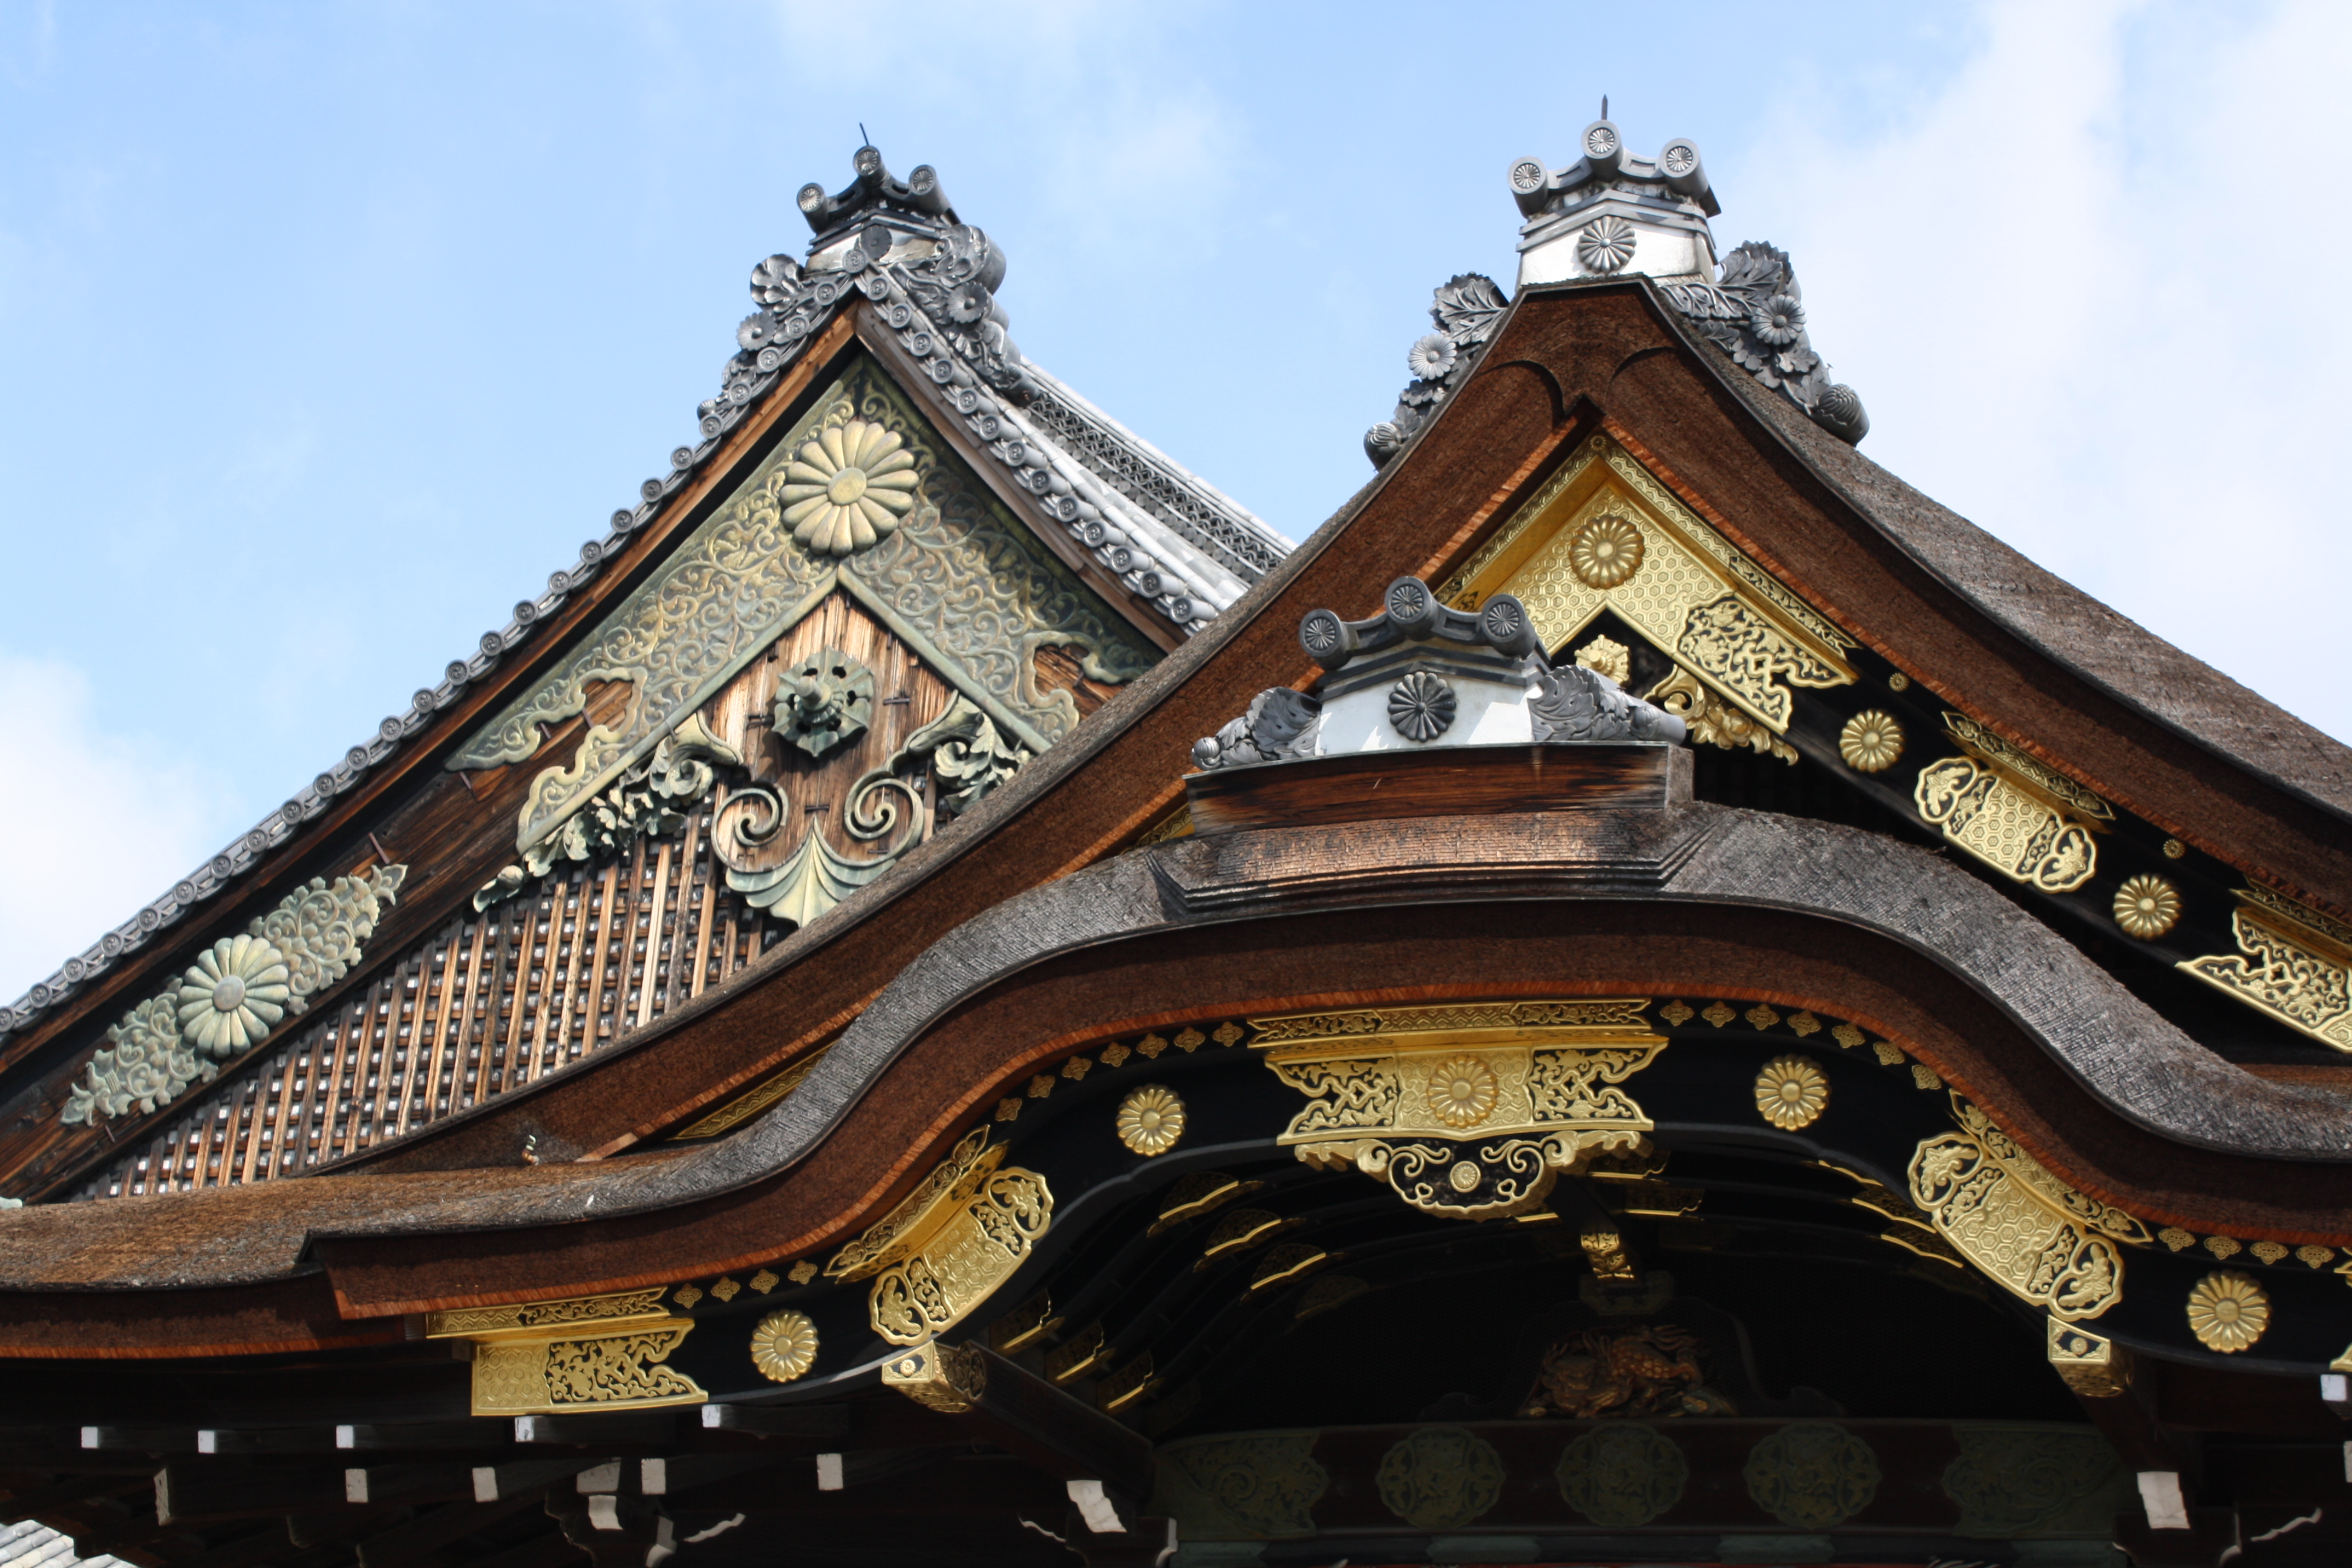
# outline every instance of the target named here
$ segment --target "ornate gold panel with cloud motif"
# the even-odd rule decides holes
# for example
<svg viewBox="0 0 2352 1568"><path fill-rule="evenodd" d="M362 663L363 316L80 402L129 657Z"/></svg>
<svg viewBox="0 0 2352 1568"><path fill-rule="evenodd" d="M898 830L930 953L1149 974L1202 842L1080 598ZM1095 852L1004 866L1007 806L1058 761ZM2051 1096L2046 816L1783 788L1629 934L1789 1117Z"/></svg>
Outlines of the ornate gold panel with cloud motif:
<svg viewBox="0 0 2352 1568"><path fill-rule="evenodd" d="M2231 922L2240 954L2204 956L2180 963L2178 967L2242 1002L2338 1050L2352 1052L2352 928L2266 889L2251 885L2237 893L2241 902Z"/></svg>
<svg viewBox="0 0 2352 1568"><path fill-rule="evenodd" d="M701 1403L708 1395L690 1377L665 1364L695 1325L671 1314L662 1303L663 1287L604 1295L436 1312L426 1315L425 1337L467 1339L476 1344L471 1369L471 1414L493 1416L633 1408Z"/></svg>
<svg viewBox="0 0 2352 1568"><path fill-rule="evenodd" d="M1603 1150L1643 1148L1653 1123L1620 1084L1650 1063L1668 1042L1645 1021L1646 998L1385 1007L1255 1019L1252 1045L1279 1079L1308 1100L1280 1137L1305 1163L1328 1169L1349 1164L1387 1184L1407 1203L1432 1215L1478 1219L1520 1215L1539 1205L1562 1173L1576 1173Z"/></svg>
<svg viewBox="0 0 2352 1568"><path fill-rule="evenodd" d="M999 1166L1006 1150L989 1146L989 1128L971 1132L904 1202L833 1258L824 1272L836 1279L875 1279L869 1297L869 1318L876 1332L892 1344L918 1345L963 1319L1014 1272L1049 1226L1054 1199L1045 1176L1017 1166Z"/></svg>
<svg viewBox="0 0 2352 1568"><path fill-rule="evenodd" d="M1605 609L1613 612L1680 665L1777 734L1789 727L1795 687L1826 688L1853 683L1856 677L1844 658L1854 643L1685 507L1608 436L1596 434L1440 592L1448 604L1473 609L1492 593L1508 591L1522 600L1549 648L1562 647Z"/></svg>
<svg viewBox="0 0 2352 1568"><path fill-rule="evenodd" d="M2091 879L2097 868L2096 834L2114 816L2105 800L1962 715L1947 712L1947 728L1966 753L1932 763L1921 769L1915 783L1914 800L1922 818L1975 858L2013 879L2050 894L2072 891Z"/></svg>
<svg viewBox="0 0 2352 1568"><path fill-rule="evenodd" d="M2152 1239L2141 1222L2118 1209L2076 1192L2045 1170L1970 1103L1954 1095L1953 1107L1960 1130L1922 1142L1908 1170L1911 1196L1954 1247L1998 1285L2068 1322L2098 1317L2122 1298L2125 1259L2117 1242L2146 1245Z"/></svg>

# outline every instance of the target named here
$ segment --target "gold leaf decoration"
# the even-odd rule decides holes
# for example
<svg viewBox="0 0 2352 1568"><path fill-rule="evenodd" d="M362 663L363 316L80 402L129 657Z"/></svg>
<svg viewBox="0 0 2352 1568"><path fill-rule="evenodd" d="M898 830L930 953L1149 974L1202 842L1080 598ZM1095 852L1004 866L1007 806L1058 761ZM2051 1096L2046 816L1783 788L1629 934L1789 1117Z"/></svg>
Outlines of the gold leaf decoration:
<svg viewBox="0 0 2352 1568"><path fill-rule="evenodd" d="M1759 1111L1768 1122L1780 1130L1793 1131L1810 1125L1821 1117L1829 1099L1829 1087L1826 1078L1808 1058L1792 1054L1778 1058L1765 1065L1755 1081L1754 1093Z"/></svg>
<svg viewBox="0 0 2352 1568"><path fill-rule="evenodd" d="M2266 1294L2250 1276L2235 1270L2209 1273L2190 1289L2186 1312L2192 1333L2208 1348L2221 1353L2240 1353L2258 1342L2267 1326L2271 1307Z"/></svg>
<svg viewBox="0 0 2352 1568"><path fill-rule="evenodd" d="M1922 1063L1915 1063L1911 1068L1916 1086L1922 1090L1936 1090L1945 1087L1942 1079L1933 1068Z"/></svg>
<svg viewBox="0 0 2352 1568"><path fill-rule="evenodd" d="M1238 1045L1244 1037L1244 1031L1237 1025L1230 1021L1222 1025L1211 1037L1222 1047L1229 1048Z"/></svg>
<svg viewBox="0 0 2352 1568"><path fill-rule="evenodd" d="M1100 1060L1105 1067L1115 1068L1121 1065L1132 1053L1126 1046L1115 1042L1102 1049Z"/></svg>
<svg viewBox="0 0 2352 1568"><path fill-rule="evenodd" d="M1196 1028L1186 1027L1176 1036L1174 1043L1178 1048L1188 1053L1194 1052L1208 1037Z"/></svg>
<svg viewBox="0 0 2352 1568"><path fill-rule="evenodd" d="M679 1288L674 1294L673 1299L680 1307L690 1310L703 1298L704 1293L691 1283Z"/></svg>
<svg viewBox="0 0 2352 1568"><path fill-rule="evenodd" d="M998 1122L1008 1122L1016 1120L1022 1108L1023 1100L1017 1097L1007 1097L1000 1100L992 1120Z"/></svg>
<svg viewBox="0 0 2352 1568"><path fill-rule="evenodd" d="M804 1285L818 1276L820 1267L812 1259L802 1259L789 1272L789 1278L795 1285Z"/></svg>
<svg viewBox="0 0 2352 1568"><path fill-rule="evenodd" d="M2277 1242L2267 1240L2254 1242L2250 1249L2259 1260L2267 1265L2278 1263L2289 1255L2289 1249Z"/></svg>
<svg viewBox="0 0 2352 1568"><path fill-rule="evenodd" d="M1832 1037L1843 1048L1851 1049L1856 1048L1865 1043L1866 1037L1863 1031L1850 1023L1842 1023L1831 1029Z"/></svg>
<svg viewBox="0 0 2352 1568"><path fill-rule="evenodd" d="M710 1292L712 1297L723 1303L730 1301L741 1290L741 1285L730 1277L723 1277L714 1283Z"/></svg>
<svg viewBox="0 0 2352 1568"><path fill-rule="evenodd" d="M1660 1015L1672 1026L1679 1026L1696 1016L1694 1010L1677 998L1660 1009Z"/></svg>
<svg viewBox="0 0 2352 1568"><path fill-rule="evenodd" d="M1061 1070L1062 1076L1074 1081L1082 1079L1094 1065L1090 1059L1083 1057L1076 1057L1065 1063Z"/></svg>
<svg viewBox="0 0 2352 1568"><path fill-rule="evenodd" d="M1606 590L1629 581L1639 571L1647 550L1640 529L1622 515L1605 513L1587 521L1571 540L1569 548L1570 564L1577 578L1590 587Z"/></svg>
<svg viewBox="0 0 2352 1568"><path fill-rule="evenodd" d="M756 1369L772 1382L787 1383L796 1380L812 1369L818 1352L818 1331L813 1320L804 1312L788 1310L767 1314L755 1328L751 1337L751 1354Z"/></svg>
<svg viewBox="0 0 2352 1568"><path fill-rule="evenodd" d="M1180 1097L1161 1084L1147 1084L1131 1090L1120 1103L1114 1124L1119 1140L1131 1152L1147 1157L1156 1156L1172 1149L1181 1138L1187 1122L1186 1108Z"/></svg>
<svg viewBox="0 0 2352 1568"><path fill-rule="evenodd" d="M1780 1015L1768 1005L1760 1003L1746 1012L1745 1016L1750 1025L1759 1031L1767 1030L1777 1026L1781 1021Z"/></svg>
<svg viewBox="0 0 2352 1568"><path fill-rule="evenodd" d="M1890 1067L1901 1065L1906 1058L1900 1047L1888 1041L1882 1040L1874 1043L1874 1049L1880 1065Z"/></svg>
<svg viewBox="0 0 2352 1568"><path fill-rule="evenodd" d="M1714 1027L1721 1028L1738 1016L1733 1009L1719 1000L1715 1002L1699 1015Z"/></svg>
<svg viewBox="0 0 2352 1568"><path fill-rule="evenodd" d="M2217 1259L2225 1260L2242 1251L2242 1245L2235 1238L2224 1236L2206 1237L2204 1245Z"/></svg>
<svg viewBox="0 0 2352 1568"><path fill-rule="evenodd" d="M2167 1227L2158 1232L2158 1239L2176 1254L2195 1244L2196 1239L2193 1234L2176 1227Z"/></svg>
<svg viewBox="0 0 2352 1568"><path fill-rule="evenodd" d="M782 1282L781 1277L767 1268L762 1268L753 1275L749 1283L751 1289L757 1294L765 1295L772 1292Z"/></svg>
<svg viewBox="0 0 2352 1568"><path fill-rule="evenodd" d="M1140 1055L1148 1059L1155 1058L1167 1048L1169 1042L1163 1037L1156 1034L1146 1036L1135 1047Z"/></svg>
<svg viewBox="0 0 2352 1568"><path fill-rule="evenodd" d="M1480 1058L1465 1054L1449 1058L1431 1071L1427 1093L1432 1113L1449 1127L1465 1130L1485 1121L1493 1110L1498 1096L1498 1084L1493 1069Z"/></svg>
<svg viewBox="0 0 2352 1568"><path fill-rule="evenodd" d="M1809 1011L1800 1011L1790 1016L1788 1022L1791 1030L1801 1038L1820 1030L1822 1026L1819 1019Z"/></svg>
<svg viewBox="0 0 2352 1568"><path fill-rule="evenodd" d="M1850 719L1841 731L1838 742L1841 756L1849 766L1861 773L1877 773L1892 766L1901 757L1906 739L1902 726L1894 716L1879 710L1869 710Z"/></svg>
<svg viewBox="0 0 2352 1568"><path fill-rule="evenodd" d="M2114 899L2113 912L2116 924L2131 937L2152 942L2170 931L2179 921L2182 905L2177 888L2164 878L2144 874L2132 877L2121 884Z"/></svg>
<svg viewBox="0 0 2352 1568"><path fill-rule="evenodd" d="M1576 651L1576 662L1580 667L1593 669L1622 687L1631 679L1631 651L1625 645L1607 637L1595 637Z"/></svg>
<svg viewBox="0 0 2352 1568"><path fill-rule="evenodd" d="M2308 1267L2315 1269L2325 1266L2334 1257L2333 1248L2311 1243L2296 1247L2294 1256Z"/></svg>

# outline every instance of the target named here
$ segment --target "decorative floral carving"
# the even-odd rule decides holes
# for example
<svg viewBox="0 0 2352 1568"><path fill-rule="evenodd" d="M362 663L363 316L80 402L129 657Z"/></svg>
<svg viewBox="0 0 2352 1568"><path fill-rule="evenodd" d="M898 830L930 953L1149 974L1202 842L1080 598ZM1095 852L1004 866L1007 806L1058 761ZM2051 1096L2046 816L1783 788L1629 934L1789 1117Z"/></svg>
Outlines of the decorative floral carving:
<svg viewBox="0 0 2352 1568"><path fill-rule="evenodd" d="M1912 793L1922 819L1940 828L1948 838L2006 876L2047 893L2068 892L2089 881L2096 872L2097 845L2089 828L2011 780L2002 770L1971 757L1953 757L1933 763L1920 771Z"/></svg>
<svg viewBox="0 0 2352 1568"><path fill-rule="evenodd" d="M1795 764L1799 761L1796 750L1741 709L1719 697L1689 670L1679 668L1648 691L1647 700L1685 721L1690 741L1736 751L1744 748Z"/></svg>
<svg viewBox="0 0 2352 1568"><path fill-rule="evenodd" d="M1456 1531L1472 1523L1493 1508L1499 1498L1505 1477L1504 1465L1494 1447L1471 1431L1456 1426L1424 1427L1398 1441L1385 1454L1375 1477L1381 1502L1408 1524L1420 1531Z"/></svg>
<svg viewBox="0 0 2352 1568"><path fill-rule="evenodd" d="M2239 1353L2252 1347L2265 1332L2270 1314L2269 1297L2252 1277L2235 1269L2207 1274L2190 1289L2186 1309L2189 1326L2199 1341L2209 1349L2223 1353Z"/></svg>
<svg viewBox="0 0 2352 1568"><path fill-rule="evenodd" d="M1607 513L1590 519L1572 537L1568 550L1570 565L1578 578L1591 588L1609 589L1627 582L1641 569L1646 547L1641 530L1630 520L1618 514Z"/></svg>
<svg viewBox="0 0 2352 1568"><path fill-rule="evenodd" d="M242 935L223 940L201 954L188 970L178 991L178 1021L184 1038L215 1058L227 1058L259 1040L283 1016L291 994L290 973L284 956L273 943L253 936Z"/></svg>
<svg viewBox="0 0 2352 1568"><path fill-rule="evenodd" d="M1520 1413L1527 1417L1559 1416L1574 1419L1737 1415L1728 1398L1705 1384L1701 1359L1706 1347L1695 1334L1674 1325L1643 1325L1620 1330L1594 1329L1551 1345Z"/></svg>
<svg viewBox="0 0 2352 1568"><path fill-rule="evenodd" d="M2112 1447L2096 1432L1956 1425L1951 1433L1960 1453L1942 1472L1942 1490L1960 1508L1959 1532L1969 1537L2010 1537L2031 1531L2098 1529L2113 1516L2117 1491L2130 1480Z"/></svg>
<svg viewBox="0 0 2352 1568"><path fill-rule="evenodd" d="M2339 1050L2352 1051L2352 927L2255 884L2238 891L2242 905L2232 913L2232 927L2241 955L2208 955L2182 962L2178 967L2263 1013Z"/></svg>
<svg viewBox="0 0 2352 1568"><path fill-rule="evenodd" d="M1499 1093L1495 1071L1478 1057L1465 1054L1447 1058L1431 1070L1426 1091L1431 1111L1444 1124L1457 1129L1467 1129L1486 1120L1494 1109Z"/></svg>
<svg viewBox="0 0 2352 1568"><path fill-rule="evenodd" d="M1822 1531L1843 1523L1871 1505L1883 1473L1869 1445L1847 1429L1831 1423L1794 1423L1763 1437L1751 1451L1742 1473L1751 1499L1791 1530Z"/></svg>
<svg viewBox="0 0 2352 1568"><path fill-rule="evenodd" d="M1328 1487L1328 1472L1311 1457L1318 1434L1308 1431L1200 1439L1171 1445L1160 1451L1178 1474L1213 1503L1247 1534L1272 1539L1312 1535L1316 1528L1311 1510ZM1186 1539L1195 1537L1190 1520L1184 1521ZM1208 1529L1198 1532L1205 1540L1222 1532Z"/></svg>
<svg viewBox="0 0 2352 1568"><path fill-rule="evenodd" d="M69 1125L153 1110L218 1071L215 1062L235 1057L266 1036L288 1013L302 1013L312 996L349 973L405 876L404 866L388 866L354 877L311 879L238 935L222 940L199 955L177 986L136 1006L107 1032L109 1045L91 1057L83 1084L71 1090L58 1120Z"/></svg>
<svg viewBox="0 0 2352 1568"><path fill-rule="evenodd" d="M643 836L660 837L676 831L685 819L681 810L709 793L718 778L714 764L737 765L742 761L736 752L708 731L696 714L661 742L646 763L628 771L572 816L559 829L532 845L520 863L504 868L473 897L477 911L517 895L530 879L543 876L557 864L592 862L620 854Z"/></svg>
<svg viewBox="0 0 2352 1568"><path fill-rule="evenodd" d="M1790 1054L1773 1058L1759 1073L1754 1084L1754 1096L1759 1112L1768 1122L1784 1131L1798 1131L1811 1124L1821 1117L1829 1100L1829 1084L1818 1067L1804 1056Z"/></svg>
<svg viewBox="0 0 2352 1568"><path fill-rule="evenodd" d="M919 475L900 435L876 423L853 418L806 443L787 468L781 491L783 521L793 526L793 537L805 548L841 556L867 548L896 530L901 519L914 508Z"/></svg>
<svg viewBox="0 0 2352 1568"><path fill-rule="evenodd" d="M804 1312L789 1310L768 1313L755 1327L751 1337L751 1356L757 1370L765 1377L778 1383L790 1383L805 1374L814 1366L818 1352L818 1331L813 1320Z"/></svg>
<svg viewBox="0 0 2352 1568"><path fill-rule="evenodd" d="M1415 379L1402 391L1391 417L1374 425L1364 437L1365 450L1376 466L1384 465L1437 410L1475 360L1509 302L1493 280L1477 274L1455 276L1435 290L1430 314L1438 331L1416 341L1409 353L1409 366Z"/></svg>
<svg viewBox="0 0 2352 1568"><path fill-rule="evenodd" d="M1596 669L1583 665L1556 668L1531 658L1525 666L1535 689L1528 702L1533 739L1547 743L1610 743L1632 741L1656 741L1678 743L1685 740L1688 729L1682 720L1620 689L1614 681Z"/></svg>
<svg viewBox="0 0 2352 1568"><path fill-rule="evenodd" d="M1576 662L1580 667L1591 669L1622 688L1631 679L1631 651L1625 645L1607 637L1595 637L1576 651Z"/></svg>
<svg viewBox="0 0 2352 1568"><path fill-rule="evenodd" d="M1192 752L1195 764L1205 771L1222 767L1312 756L1318 753L1321 710L1318 699L1286 687L1263 690L1253 699L1243 715L1222 727L1215 735L1197 740ZM1321 624L1311 615L1302 627L1302 637L1318 629ZM1332 640L1336 645L1339 622L1331 617Z"/></svg>
<svg viewBox="0 0 2352 1568"><path fill-rule="evenodd" d="M1575 248L1578 260L1590 273L1607 274L1619 270L1633 258L1636 246L1636 235L1632 224L1620 217L1605 215L1586 226L1578 237Z"/></svg>
<svg viewBox="0 0 2352 1568"><path fill-rule="evenodd" d="M1769 245L1743 244L1724 258L1717 281L1662 285L1670 302L1763 385L1780 392L1830 432L1851 444L1861 440L1868 430L1868 418L1853 389L1830 381L1825 364L1809 344L1800 289L1788 256Z"/></svg>
<svg viewBox="0 0 2352 1568"><path fill-rule="evenodd" d="M1646 1524L1679 1502L1688 1481L1688 1465L1676 1443L1648 1426L1630 1425L1601 1427L1582 1435L1566 1447L1555 1471L1562 1499L1594 1524L1608 1529L1633 1529Z"/></svg>
<svg viewBox="0 0 2352 1568"><path fill-rule="evenodd" d="M1438 676L1418 668L1407 674L1390 691L1387 707L1390 724L1402 737L1419 743L1433 742L1451 728L1457 712L1457 700L1452 688Z"/></svg>
<svg viewBox="0 0 2352 1568"><path fill-rule="evenodd" d="M1902 755L1906 738L1901 725L1892 715L1878 710L1869 710L1850 719L1840 731L1839 747L1842 759L1858 773L1877 773L1892 766Z"/></svg>
<svg viewBox="0 0 2352 1568"><path fill-rule="evenodd" d="M1159 1084L1147 1084L1131 1090L1120 1102L1114 1125L1120 1142L1132 1152L1148 1158L1163 1153L1175 1146L1186 1130L1187 1115L1183 1101L1173 1091Z"/></svg>
<svg viewBox="0 0 2352 1568"><path fill-rule="evenodd" d="M2113 903L2114 917L2120 928L2137 940L2153 941L2169 932L2179 921L2182 906L2177 888L2164 878L2145 874L2127 879L2118 889Z"/></svg>

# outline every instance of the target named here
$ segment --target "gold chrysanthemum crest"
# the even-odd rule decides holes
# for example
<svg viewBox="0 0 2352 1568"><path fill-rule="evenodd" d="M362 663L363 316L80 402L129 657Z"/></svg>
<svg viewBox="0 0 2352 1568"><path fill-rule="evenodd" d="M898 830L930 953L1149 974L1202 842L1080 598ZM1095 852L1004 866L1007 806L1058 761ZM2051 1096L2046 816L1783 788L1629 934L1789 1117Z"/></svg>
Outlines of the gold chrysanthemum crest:
<svg viewBox="0 0 2352 1568"><path fill-rule="evenodd" d="M901 437L877 423L854 417L808 441L787 468L781 495L783 521L793 526L795 540L813 552L846 555L869 547L898 528L901 519L913 509L919 475Z"/></svg>
<svg viewBox="0 0 2352 1568"><path fill-rule="evenodd" d="M1769 1123L1781 1130L1793 1131L1811 1125L1822 1116L1830 1095L1827 1079L1809 1058L1796 1055L1785 1055L1768 1062L1756 1079L1754 1092L1759 1111Z"/></svg>
<svg viewBox="0 0 2352 1568"><path fill-rule="evenodd" d="M1461 1129L1472 1127L1486 1120L1496 1105L1500 1091L1493 1068L1483 1058L1465 1054L1447 1058L1431 1070L1427 1092L1431 1113L1447 1126Z"/></svg>
<svg viewBox="0 0 2352 1568"><path fill-rule="evenodd" d="M2166 879L2147 873L2129 878L2117 889L2112 908L2116 924L2130 936L2144 941L2158 939L2171 931L2180 917L2182 903L2177 888Z"/></svg>
<svg viewBox="0 0 2352 1568"><path fill-rule="evenodd" d="M2238 1353L2253 1346L2265 1331L2271 1311L2267 1295L2252 1277L2232 1269L2206 1274L2189 1291L2186 1315L2192 1332L2209 1349L2222 1353Z"/></svg>
<svg viewBox="0 0 2352 1568"><path fill-rule="evenodd" d="M1147 1157L1156 1156L1174 1147L1182 1136L1187 1121L1186 1109L1180 1097L1161 1084L1145 1084L1130 1091L1121 1101L1116 1116L1116 1131L1120 1141L1131 1152Z"/></svg>
<svg viewBox="0 0 2352 1568"><path fill-rule="evenodd" d="M763 1316L751 1335L751 1354L756 1368L765 1378L785 1384L804 1375L813 1366L818 1352L818 1329L808 1313L786 1309Z"/></svg>
<svg viewBox="0 0 2352 1568"><path fill-rule="evenodd" d="M1839 751L1845 763L1859 772L1874 774L1890 767L1901 757L1906 737L1897 719L1884 710L1871 710L1850 718L1839 734Z"/></svg>
<svg viewBox="0 0 2352 1568"><path fill-rule="evenodd" d="M1570 564L1576 576L1590 587L1600 589L1614 588L1631 579L1642 565L1646 547L1641 530L1627 518L1612 513L1592 518L1579 530L1570 543Z"/></svg>

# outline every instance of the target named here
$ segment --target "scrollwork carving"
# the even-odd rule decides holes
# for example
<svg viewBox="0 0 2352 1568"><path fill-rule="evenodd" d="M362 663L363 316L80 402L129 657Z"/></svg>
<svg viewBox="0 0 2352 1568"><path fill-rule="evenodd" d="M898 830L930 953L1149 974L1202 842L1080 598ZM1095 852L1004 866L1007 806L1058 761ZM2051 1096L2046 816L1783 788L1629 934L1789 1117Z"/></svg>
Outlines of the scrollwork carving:
<svg viewBox="0 0 2352 1568"><path fill-rule="evenodd" d="M2238 892L2242 906L2233 911L2232 927L2239 954L2201 956L2180 963L2178 967L2233 998L2340 1051L2352 1052L2352 929L2263 887L2251 886Z"/></svg>

